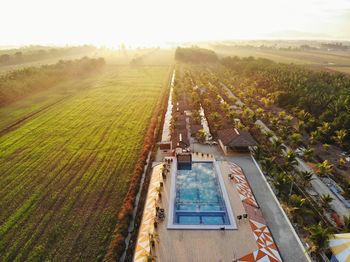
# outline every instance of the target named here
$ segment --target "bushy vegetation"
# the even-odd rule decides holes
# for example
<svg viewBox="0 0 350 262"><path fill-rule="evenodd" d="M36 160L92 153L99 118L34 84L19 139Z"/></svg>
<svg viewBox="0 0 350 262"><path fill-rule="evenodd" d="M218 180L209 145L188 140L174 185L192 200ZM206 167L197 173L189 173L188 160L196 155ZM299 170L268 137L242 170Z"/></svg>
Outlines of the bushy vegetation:
<svg viewBox="0 0 350 262"><path fill-rule="evenodd" d="M85 76L102 68L105 64L104 58L95 59L83 58L78 60L74 60L60 61L56 64L52 65L46 65L39 67L29 67L22 69L16 70L0 76L0 106L3 106L21 98L43 89L47 89L62 81Z"/></svg>
<svg viewBox="0 0 350 262"><path fill-rule="evenodd" d="M154 128L156 122L153 117L156 112L157 104L164 90L163 86L169 67L152 66L134 67L106 66L101 74L97 74L84 88L67 99L32 118L21 126L0 138L0 261L23 261L34 259L56 261L102 261L112 239L116 245L111 245L113 255L121 253L135 196L138 189L141 174L152 140ZM118 244L122 243L121 250Z"/></svg>
<svg viewBox="0 0 350 262"><path fill-rule="evenodd" d="M0 66L7 65L17 64L31 62L40 60L52 58L73 55L84 55L89 54L97 50L96 47L86 45L84 46L66 47L62 48L58 48L39 46L34 46L26 47L18 49L0 50Z"/></svg>
<svg viewBox="0 0 350 262"><path fill-rule="evenodd" d="M192 63L209 63L218 61L218 58L215 52L211 50L206 49L197 47L184 48L178 47L175 52L175 59L178 61Z"/></svg>

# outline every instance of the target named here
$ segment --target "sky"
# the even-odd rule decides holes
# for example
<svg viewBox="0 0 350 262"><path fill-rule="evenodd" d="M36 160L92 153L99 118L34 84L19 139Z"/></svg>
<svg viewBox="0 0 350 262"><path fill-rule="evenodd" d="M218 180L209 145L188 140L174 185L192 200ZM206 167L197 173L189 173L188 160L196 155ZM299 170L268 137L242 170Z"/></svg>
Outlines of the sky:
<svg viewBox="0 0 350 262"><path fill-rule="evenodd" d="M15 45L46 44L63 45L92 44L100 46L117 46L123 43L134 46L141 46L160 45L171 42L218 40L280 38L292 38L296 37L350 40L350 0L214 0L178 0L174 1L166 0L0 0L1 13L0 18L0 45Z"/></svg>

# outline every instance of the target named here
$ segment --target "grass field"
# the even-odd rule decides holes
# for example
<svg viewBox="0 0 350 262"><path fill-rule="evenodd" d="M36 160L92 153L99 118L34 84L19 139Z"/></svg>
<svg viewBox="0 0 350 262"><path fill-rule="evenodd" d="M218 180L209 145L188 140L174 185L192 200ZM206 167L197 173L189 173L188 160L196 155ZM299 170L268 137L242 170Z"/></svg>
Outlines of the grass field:
<svg viewBox="0 0 350 262"><path fill-rule="evenodd" d="M134 67L109 65L99 75L83 81L69 82L31 97L0 110L0 130L15 121L23 119L27 115L33 115L0 137L0 261L50 260L55 261L97 261L103 258L116 222L116 214L122 203L131 176L143 142L143 138L151 117L153 109L163 90L168 76L169 66L144 66Z"/></svg>
<svg viewBox="0 0 350 262"><path fill-rule="evenodd" d="M231 50L213 49L221 56L233 56L246 57L250 56L269 59L277 62L286 63L290 63L322 67L326 69L329 68L335 71L346 73L350 73L350 55L346 52L338 52L316 51L294 51L272 50L260 50L256 48L255 49L235 48L229 49Z"/></svg>

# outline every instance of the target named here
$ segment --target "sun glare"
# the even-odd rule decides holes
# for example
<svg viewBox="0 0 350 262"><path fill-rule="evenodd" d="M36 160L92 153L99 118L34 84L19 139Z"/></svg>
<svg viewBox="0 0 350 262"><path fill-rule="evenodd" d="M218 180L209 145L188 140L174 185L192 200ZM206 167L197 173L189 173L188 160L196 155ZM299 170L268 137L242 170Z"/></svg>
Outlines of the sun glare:
<svg viewBox="0 0 350 262"><path fill-rule="evenodd" d="M75 0L47 1L41 0L29 1L13 0L11 1L2 1L3 10L9 10L0 16L1 31L0 44L29 44L33 43L52 44L77 44L88 43L106 46L116 46L122 42L132 46L145 46L184 41L220 39L242 39L265 38L275 33L293 31L307 32L329 38L349 38L349 30L340 32L338 28L345 28L348 22L343 18L349 15L350 1L338 0L330 2L325 0L298 1L283 1L275 0L259 1L255 0L243 1L234 0L200 1L174 1L164 0L140 1L136 0L126 1L91 1Z"/></svg>

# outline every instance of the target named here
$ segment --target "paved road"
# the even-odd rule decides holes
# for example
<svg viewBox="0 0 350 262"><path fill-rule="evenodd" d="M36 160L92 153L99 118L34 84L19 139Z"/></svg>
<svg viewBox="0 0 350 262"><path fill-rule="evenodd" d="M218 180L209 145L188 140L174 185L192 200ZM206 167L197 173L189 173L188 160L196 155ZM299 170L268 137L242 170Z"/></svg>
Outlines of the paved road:
<svg viewBox="0 0 350 262"><path fill-rule="evenodd" d="M250 156L236 156L232 157L227 157L227 160L235 162L242 167L249 182L258 203L263 213L269 227L273 235L274 240L278 247L284 262L303 262L310 261L305 252L299 239L294 230L291 226L284 213L281 209L273 193L269 188L267 182L259 171L255 164Z"/></svg>

